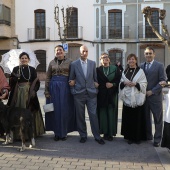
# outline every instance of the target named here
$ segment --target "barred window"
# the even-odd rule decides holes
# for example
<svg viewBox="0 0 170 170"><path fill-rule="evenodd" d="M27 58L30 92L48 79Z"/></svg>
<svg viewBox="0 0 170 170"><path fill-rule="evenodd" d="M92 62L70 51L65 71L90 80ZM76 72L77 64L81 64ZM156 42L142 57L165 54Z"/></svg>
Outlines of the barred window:
<svg viewBox="0 0 170 170"><path fill-rule="evenodd" d="M109 38L122 38L122 10L116 10L112 9L114 10L109 10L108 12L109 16L108 14L109 29L108 27L109 31L108 29L109 34Z"/></svg>
<svg viewBox="0 0 170 170"><path fill-rule="evenodd" d="M45 27L46 29L45 24L46 24L45 21L45 10L39 9L34 11L35 15L35 39L45 39L46 37L46 31Z"/></svg>
<svg viewBox="0 0 170 170"><path fill-rule="evenodd" d="M159 20L159 12L157 8L152 8L151 22L158 32L160 31ZM149 24L145 18L145 28L146 38L157 38L157 37L153 31L152 32L152 28Z"/></svg>
<svg viewBox="0 0 170 170"><path fill-rule="evenodd" d="M70 7L68 8L67 9L67 22L68 26L67 33L67 38L78 38L78 9L76 8Z"/></svg>
<svg viewBox="0 0 170 170"><path fill-rule="evenodd" d="M121 63L122 66L122 51L121 50L113 49L115 50L110 50L109 53L110 61L112 65L115 65L117 60L118 61Z"/></svg>

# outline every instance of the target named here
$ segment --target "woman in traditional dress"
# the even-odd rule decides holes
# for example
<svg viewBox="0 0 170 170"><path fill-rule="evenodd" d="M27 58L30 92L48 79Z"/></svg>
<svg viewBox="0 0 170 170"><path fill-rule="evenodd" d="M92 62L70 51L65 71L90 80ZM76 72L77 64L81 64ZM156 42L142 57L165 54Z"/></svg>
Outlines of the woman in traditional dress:
<svg viewBox="0 0 170 170"><path fill-rule="evenodd" d="M57 141L61 139L63 141L67 139L67 133L72 132L76 130L76 122L73 96L71 94L69 85L68 80L69 73L69 69L71 61L70 59L65 57L63 46L59 45L55 47L56 57L49 63L45 85L45 91L46 103L53 103L54 107L54 111L46 113L45 114L45 121L46 131L53 131L55 135L54 140Z"/></svg>
<svg viewBox="0 0 170 170"><path fill-rule="evenodd" d="M122 75L119 92L120 94L120 99L122 99L123 103L122 117L122 121L121 134L125 137L123 138L128 140L128 144L136 143L138 144L142 141L140 140L145 140L146 137L145 122L143 106L145 100L146 94L146 90L147 82L146 77L143 70L137 66L137 58L135 54L129 54L127 58L128 67L125 70Z"/></svg>
<svg viewBox="0 0 170 170"><path fill-rule="evenodd" d="M166 104L164 118L164 123L163 136L161 144L161 147L165 147L169 149L170 149L170 83L169 85L170 79L170 65L168 65L166 69L167 78L167 82L160 82L160 86L161 84L164 88L165 85L167 85L169 89L167 94L164 95Z"/></svg>
<svg viewBox="0 0 170 170"><path fill-rule="evenodd" d="M19 56L20 61L20 65L15 67L14 68L12 72L10 77L9 82L11 89L11 91L7 105L12 106L23 108L27 108L30 109L34 116L34 128L35 126L34 133L35 137L41 135L45 133L45 131L42 114L41 111L40 106L36 92L38 91L40 86L40 82L38 78L37 79L37 74L35 68L28 65L29 63L30 58L28 54L26 52L22 52ZM15 127L14 134L14 139L20 139L19 134L19 129Z"/></svg>
<svg viewBox="0 0 170 170"><path fill-rule="evenodd" d="M99 120L100 134L103 134L104 139L107 140L111 141L113 140L113 136L116 136L117 130L118 110L118 88L121 76L119 69L114 65L110 65L110 61L109 57L107 53L103 53L100 58L101 64L101 66L97 68L97 76L99 85L98 89L98 91L99 89L97 101L98 99L97 109Z"/></svg>

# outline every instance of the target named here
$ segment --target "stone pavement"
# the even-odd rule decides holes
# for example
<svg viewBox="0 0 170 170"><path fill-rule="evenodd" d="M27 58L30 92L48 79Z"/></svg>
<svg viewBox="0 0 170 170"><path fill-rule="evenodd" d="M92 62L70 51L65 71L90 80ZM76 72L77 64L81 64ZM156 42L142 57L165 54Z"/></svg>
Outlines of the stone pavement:
<svg viewBox="0 0 170 170"><path fill-rule="evenodd" d="M121 122L121 108L122 104L123 103L119 102L119 111L118 130L118 134L112 142L106 141L106 145L100 145L96 142L92 136L90 128L88 116L86 115L87 124L88 132L88 138L87 142L83 144L78 142L80 138L77 132L72 133L68 134L68 139L65 141L61 141L55 142L53 139L53 132L48 132L44 135L40 137L36 138L36 148L28 149L24 152L20 152L16 149L22 144L19 142L5 146L1 144L3 139L0 140L0 169L7 170L16 170L20 169L29 170L37 169L42 170L69 170L73 169L80 170L140 170L170 170L170 155L169 151L165 148L154 148L151 142L143 142L139 145L135 144L129 145L123 138L120 134ZM41 106L45 103L45 99L43 94L44 90L44 84L42 83L40 90L39 89L38 94Z"/></svg>

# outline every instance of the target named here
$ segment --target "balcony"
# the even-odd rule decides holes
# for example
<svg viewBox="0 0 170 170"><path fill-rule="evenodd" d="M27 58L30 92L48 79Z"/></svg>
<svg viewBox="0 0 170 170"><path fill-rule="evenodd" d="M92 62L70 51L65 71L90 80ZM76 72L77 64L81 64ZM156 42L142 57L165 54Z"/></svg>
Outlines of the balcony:
<svg viewBox="0 0 170 170"><path fill-rule="evenodd" d="M50 28L47 27L43 29L41 28L42 29L28 28L28 41L39 41L50 40Z"/></svg>
<svg viewBox="0 0 170 170"><path fill-rule="evenodd" d="M141 25L143 26L139 26L138 31L139 29L139 36L138 34L139 39L143 39L148 40L146 39L151 40L149 39L155 40L153 39L158 40L158 38L152 30L151 26ZM159 26L155 26L155 27L162 36L165 37L164 31L163 33L162 30L161 25L157 25Z"/></svg>
<svg viewBox="0 0 170 170"><path fill-rule="evenodd" d="M79 27L68 27L68 29L66 31L66 36L65 34L66 40L84 39L83 38L83 27L81 26L77 26ZM65 28L61 27L60 26L60 31L62 36L61 37L63 40L64 36L64 30L63 29Z"/></svg>
<svg viewBox="0 0 170 170"><path fill-rule="evenodd" d="M102 39L124 39L129 38L129 26L119 27L113 27L103 26L101 31L102 33Z"/></svg>

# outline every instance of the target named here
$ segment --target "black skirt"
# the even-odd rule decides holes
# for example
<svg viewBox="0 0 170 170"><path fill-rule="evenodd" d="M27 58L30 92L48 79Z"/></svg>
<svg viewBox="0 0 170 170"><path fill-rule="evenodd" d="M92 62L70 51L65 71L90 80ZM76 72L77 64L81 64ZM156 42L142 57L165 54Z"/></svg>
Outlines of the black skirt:
<svg viewBox="0 0 170 170"><path fill-rule="evenodd" d="M146 128L144 112L144 108L143 106L139 106L135 108L133 108L123 105L122 118L121 136L122 134L124 137L124 139L131 140L135 142L138 142L142 140L146 140Z"/></svg>
<svg viewBox="0 0 170 170"><path fill-rule="evenodd" d="M163 136L162 140L161 147L165 147L169 149L170 149L170 123L166 122L164 122Z"/></svg>

